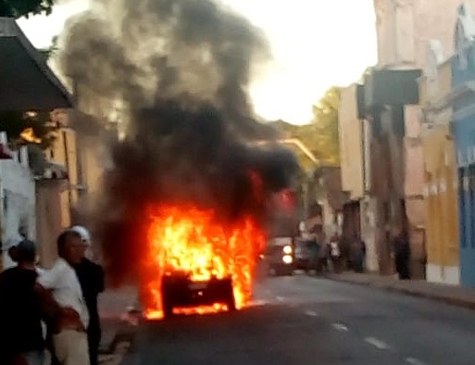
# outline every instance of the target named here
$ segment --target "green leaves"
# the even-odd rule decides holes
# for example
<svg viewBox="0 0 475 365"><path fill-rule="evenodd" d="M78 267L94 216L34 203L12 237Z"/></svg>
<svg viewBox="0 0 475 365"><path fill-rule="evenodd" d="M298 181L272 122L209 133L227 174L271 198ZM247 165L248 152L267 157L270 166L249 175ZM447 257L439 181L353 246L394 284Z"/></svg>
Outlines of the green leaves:
<svg viewBox="0 0 475 365"><path fill-rule="evenodd" d="M339 141L338 112L341 98L340 97L341 89L337 87L331 87L325 94L319 102L313 108L314 118L312 122L313 125L317 134L315 149L317 152L317 156L321 162L322 165L329 166L338 166L340 162L339 149Z"/></svg>
<svg viewBox="0 0 475 365"><path fill-rule="evenodd" d="M46 61L47 61L52 57L54 57L59 50L58 43L58 36L54 36L52 39L52 42L50 47L46 48L38 49L38 53L39 51L43 56L45 60Z"/></svg>
<svg viewBox="0 0 475 365"><path fill-rule="evenodd" d="M42 14L48 15L51 14L52 10L55 0L0 0L0 16L5 17L10 17L19 18L24 16L28 17L29 15Z"/></svg>
<svg viewBox="0 0 475 365"><path fill-rule="evenodd" d="M317 141L317 135L315 129L312 124L304 125L295 125L282 121L278 121L271 124L275 127L282 133L281 139L297 139L311 152L315 155L314 147ZM291 148L297 157L301 170L307 174L309 174L318 166L299 148L293 144L288 144L287 147Z"/></svg>
<svg viewBox="0 0 475 365"><path fill-rule="evenodd" d="M274 122L272 125L282 132L283 138L294 138L300 140L308 150L310 150L317 159L320 166L338 166L340 162L339 147L338 112L340 101L340 93L341 89L337 87L331 87L325 94L319 102L313 108L314 117L310 124L302 125L293 125L283 121ZM308 156L297 147L289 145L295 152L299 161L302 170L311 173L318 167Z"/></svg>

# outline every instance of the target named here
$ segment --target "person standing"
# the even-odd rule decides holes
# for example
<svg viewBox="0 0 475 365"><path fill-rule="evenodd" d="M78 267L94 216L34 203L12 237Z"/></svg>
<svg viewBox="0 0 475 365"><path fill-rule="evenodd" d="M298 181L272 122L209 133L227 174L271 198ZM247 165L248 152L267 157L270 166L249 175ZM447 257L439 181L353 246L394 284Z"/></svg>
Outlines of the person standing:
<svg viewBox="0 0 475 365"><path fill-rule="evenodd" d="M334 273L339 273L340 271L340 262L341 254L339 238L337 234L335 233L332 237L330 241L330 256L333 268Z"/></svg>
<svg viewBox="0 0 475 365"><path fill-rule="evenodd" d="M20 243L21 242L28 239L27 237L28 227L22 220L19 224L18 229L10 238L6 240L5 247L8 253L5 257L4 269L8 269L17 266L16 254L17 248Z"/></svg>
<svg viewBox="0 0 475 365"><path fill-rule="evenodd" d="M394 248L396 269L400 280L406 280L410 279L410 271L409 267L410 255L410 250L409 239L408 241L407 236L404 232L400 232L402 233L398 234L394 241Z"/></svg>
<svg viewBox="0 0 475 365"><path fill-rule="evenodd" d="M308 273L312 270L318 271L318 255L319 247L316 234L312 232L309 236L306 242L309 253L309 260L308 267L306 271Z"/></svg>
<svg viewBox="0 0 475 365"><path fill-rule="evenodd" d="M81 237L83 244L83 256L81 261L75 268L84 296L90 317L89 325L87 329L90 361L91 365L98 365L98 354L101 337L101 332L100 321L98 311L98 295L104 291L104 272L101 266L93 262L86 257L88 252L91 248L91 237L89 231L85 228L81 226L74 226L70 230L78 233Z"/></svg>
<svg viewBox="0 0 475 365"><path fill-rule="evenodd" d="M36 288L37 273L35 268L36 250L34 243L24 239L16 247L14 256L18 266L6 270L0 274L0 354L1 364L10 365L43 365L45 346L43 336L42 319L43 315L41 297Z"/></svg>
<svg viewBox="0 0 475 365"><path fill-rule="evenodd" d="M89 314L78 277L73 268L81 262L83 255L83 244L81 236L76 232L68 230L59 235L57 242L59 257L51 269L45 272L39 277L38 282L41 287L51 291L53 297L58 304L64 309L75 314L75 316L70 315L68 318L59 318L53 329L52 339L54 354L59 364L66 365L90 365L89 357L88 340L86 330L89 324Z"/></svg>
<svg viewBox="0 0 475 365"><path fill-rule="evenodd" d="M324 274L329 272L328 260L329 258L329 245L325 242L323 238L322 238L319 245L318 257L318 261L319 273Z"/></svg>
<svg viewBox="0 0 475 365"><path fill-rule="evenodd" d="M351 254L352 260L351 258L352 266L353 270L358 273L362 273L364 272L366 256L366 247L365 242L361 240L357 234L355 234L353 240L351 248Z"/></svg>

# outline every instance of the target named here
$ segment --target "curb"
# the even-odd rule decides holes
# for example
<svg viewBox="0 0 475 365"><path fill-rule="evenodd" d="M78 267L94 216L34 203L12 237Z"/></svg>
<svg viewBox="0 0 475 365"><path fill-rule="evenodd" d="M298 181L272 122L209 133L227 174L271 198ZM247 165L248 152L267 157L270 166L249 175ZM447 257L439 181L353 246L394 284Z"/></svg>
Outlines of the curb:
<svg viewBox="0 0 475 365"><path fill-rule="evenodd" d="M104 321L103 332L109 332L107 340L103 338L99 352L100 361L98 362L102 365L117 365L121 364L125 356L133 350L135 336L137 329L137 323L132 316L126 315L122 315L118 319L116 315L113 320L108 320L103 316L100 321Z"/></svg>
<svg viewBox="0 0 475 365"><path fill-rule="evenodd" d="M104 365L117 365L121 364L124 358L128 353L132 351L133 344L134 340L134 334L129 331L119 331L114 334L112 342L109 346L108 351L102 351L99 355L99 364Z"/></svg>
<svg viewBox="0 0 475 365"><path fill-rule="evenodd" d="M357 281L349 279L334 277L336 276L327 276L326 278L333 281L342 282L349 284L370 287L384 290L398 293L402 293L409 296L427 299L447 304L472 310L475 310L475 301L471 301L463 299L438 295L434 293L423 292L416 290L408 288L404 288L396 286L390 284L386 284L376 283L368 281Z"/></svg>

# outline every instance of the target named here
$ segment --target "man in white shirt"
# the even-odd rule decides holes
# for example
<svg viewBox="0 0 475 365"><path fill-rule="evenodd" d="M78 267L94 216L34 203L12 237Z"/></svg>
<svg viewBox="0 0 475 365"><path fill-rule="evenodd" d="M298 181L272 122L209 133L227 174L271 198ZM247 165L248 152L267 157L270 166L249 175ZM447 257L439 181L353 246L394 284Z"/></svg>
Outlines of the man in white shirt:
<svg viewBox="0 0 475 365"><path fill-rule="evenodd" d="M71 231L65 231L59 236L57 241L59 257L52 268L41 275L38 281L43 288L50 290L54 299L63 309L67 309L71 312L77 315L73 318L70 316L58 319L57 327L53 335L53 344L56 357L60 364L67 365L89 365L90 363L86 330L89 323L89 315L80 284L75 271L73 267L81 262L83 251L83 245L81 237L77 232Z"/></svg>

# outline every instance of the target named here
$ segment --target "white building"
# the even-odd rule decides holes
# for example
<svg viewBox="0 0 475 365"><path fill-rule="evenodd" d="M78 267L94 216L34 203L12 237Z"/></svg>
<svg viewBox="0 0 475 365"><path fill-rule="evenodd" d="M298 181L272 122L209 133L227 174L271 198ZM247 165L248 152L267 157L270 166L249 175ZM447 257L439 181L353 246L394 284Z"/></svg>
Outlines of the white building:
<svg viewBox="0 0 475 365"><path fill-rule="evenodd" d="M11 244L18 242L21 238L18 231L21 224L27 229L28 238L34 241L36 240L35 195L35 182L29 166L27 147L22 147L18 151L12 152L12 159L4 159L0 160L0 175L1 227L2 253L2 261L4 269L9 267L13 264L8 254L8 249ZM6 146L7 138L5 133L1 131L0 136L0 143Z"/></svg>

